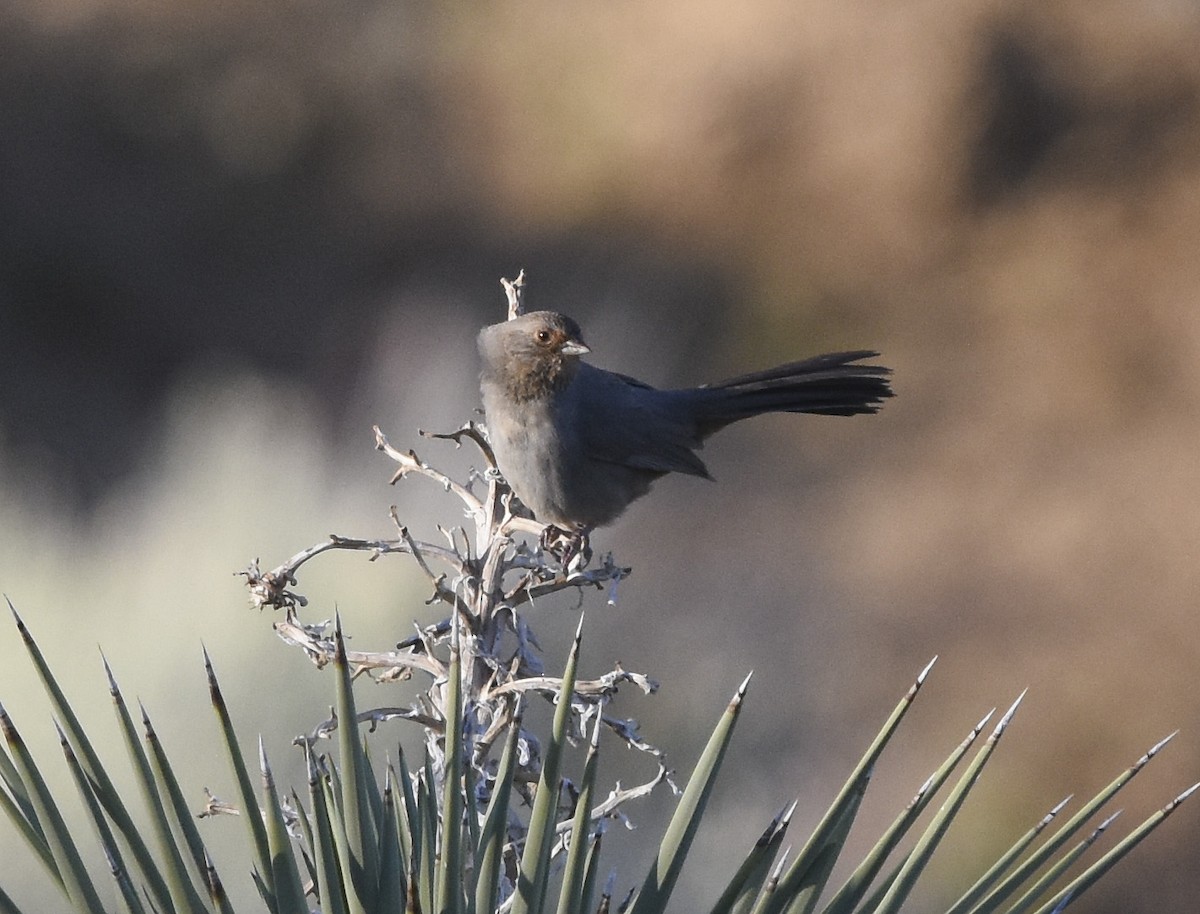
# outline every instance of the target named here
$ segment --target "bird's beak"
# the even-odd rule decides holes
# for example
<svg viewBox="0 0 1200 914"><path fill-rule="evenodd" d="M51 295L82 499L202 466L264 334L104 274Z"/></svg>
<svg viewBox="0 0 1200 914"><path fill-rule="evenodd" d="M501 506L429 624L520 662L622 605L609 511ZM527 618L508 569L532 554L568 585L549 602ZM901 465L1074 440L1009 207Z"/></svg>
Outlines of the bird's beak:
<svg viewBox="0 0 1200 914"><path fill-rule="evenodd" d="M582 342L578 340L568 340L561 346L559 351L564 355L575 356L581 356L591 352L590 348Z"/></svg>

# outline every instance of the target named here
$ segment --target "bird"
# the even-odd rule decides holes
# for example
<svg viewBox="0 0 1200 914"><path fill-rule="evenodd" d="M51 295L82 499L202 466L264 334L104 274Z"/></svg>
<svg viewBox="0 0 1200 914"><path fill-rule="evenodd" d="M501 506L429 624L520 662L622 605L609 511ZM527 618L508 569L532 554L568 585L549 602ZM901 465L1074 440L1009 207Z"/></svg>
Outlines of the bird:
<svg viewBox="0 0 1200 914"><path fill-rule="evenodd" d="M632 502L648 493L654 481L671 472L712 479L697 452L709 436L732 423L765 413L783 412L841 416L875 413L893 393L889 382L890 368L861 362L880 355L871 349L829 353L693 388L657 389L634 378L597 367L582 359L591 352L576 321L556 311L534 311L482 328L477 339L481 362L480 387L488 436L498 469L519 500L547 530L583 540L593 529L614 522Z"/></svg>

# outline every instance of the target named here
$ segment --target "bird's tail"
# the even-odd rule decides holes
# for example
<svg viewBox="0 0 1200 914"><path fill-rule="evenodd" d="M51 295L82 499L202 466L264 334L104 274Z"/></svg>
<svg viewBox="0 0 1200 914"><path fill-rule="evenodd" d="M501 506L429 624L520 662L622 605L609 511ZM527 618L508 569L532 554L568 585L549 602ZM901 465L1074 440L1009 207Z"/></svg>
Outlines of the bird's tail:
<svg viewBox="0 0 1200 914"><path fill-rule="evenodd" d="M894 395L888 380L891 370L883 366L854 363L880 355L875 351L862 350L827 354L707 385L701 389L712 394L699 405L701 434L706 436L735 421L768 412L787 412L845 416L877 412L885 399Z"/></svg>

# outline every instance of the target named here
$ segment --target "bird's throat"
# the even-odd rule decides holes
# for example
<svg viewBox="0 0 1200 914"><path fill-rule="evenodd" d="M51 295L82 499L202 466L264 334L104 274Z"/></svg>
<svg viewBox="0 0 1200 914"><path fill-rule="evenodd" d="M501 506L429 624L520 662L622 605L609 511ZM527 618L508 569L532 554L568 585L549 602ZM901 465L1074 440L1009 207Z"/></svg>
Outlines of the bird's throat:
<svg viewBox="0 0 1200 914"><path fill-rule="evenodd" d="M540 359L528 363L522 370L510 372L505 380L505 384L508 395L515 401L523 403L550 397L559 392L567 386L579 367L560 355L559 357Z"/></svg>

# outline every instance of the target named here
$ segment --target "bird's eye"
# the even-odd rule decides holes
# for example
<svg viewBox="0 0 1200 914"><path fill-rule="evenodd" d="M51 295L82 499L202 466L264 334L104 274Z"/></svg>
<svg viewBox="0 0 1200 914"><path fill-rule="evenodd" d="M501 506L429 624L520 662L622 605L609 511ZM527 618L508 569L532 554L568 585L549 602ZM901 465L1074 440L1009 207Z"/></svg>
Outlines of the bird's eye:
<svg viewBox="0 0 1200 914"><path fill-rule="evenodd" d="M539 343L546 344L551 341L552 335L550 331L546 329L541 329L534 335Z"/></svg>

